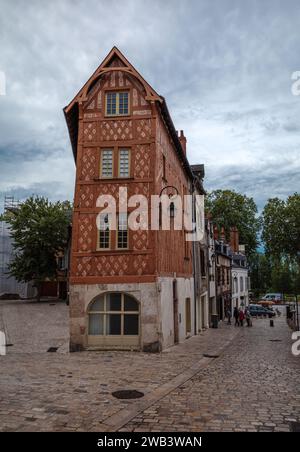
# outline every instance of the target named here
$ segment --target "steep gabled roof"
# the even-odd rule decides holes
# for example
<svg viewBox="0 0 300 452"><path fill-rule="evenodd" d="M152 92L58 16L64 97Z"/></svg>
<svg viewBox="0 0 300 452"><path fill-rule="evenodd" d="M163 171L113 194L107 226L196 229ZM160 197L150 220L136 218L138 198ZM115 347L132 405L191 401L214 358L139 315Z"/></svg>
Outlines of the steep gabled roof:
<svg viewBox="0 0 300 452"><path fill-rule="evenodd" d="M120 51L117 47L113 47L109 53L96 70L76 95L69 105L64 108L64 113L69 113L73 107L76 102L81 102L87 100L87 94L90 88L101 75L112 70L121 70L130 74L138 78L144 87L146 91L147 95L146 99L149 100L159 101L162 102L162 99L156 92L145 80ZM113 65L113 61L117 61L117 65Z"/></svg>
<svg viewBox="0 0 300 452"><path fill-rule="evenodd" d="M120 51L117 47L113 47L109 53L96 70L76 95L72 101L63 109L68 128L75 161L76 162L77 153L78 135L79 104L87 100L89 91L103 74L112 71L121 71L133 76L142 84L146 92L145 100L156 102L159 106L159 110L162 116L170 134L178 155L189 177L193 180L193 175L189 164L180 142L167 106L165 99L156 92L132 65Z"/></svg>

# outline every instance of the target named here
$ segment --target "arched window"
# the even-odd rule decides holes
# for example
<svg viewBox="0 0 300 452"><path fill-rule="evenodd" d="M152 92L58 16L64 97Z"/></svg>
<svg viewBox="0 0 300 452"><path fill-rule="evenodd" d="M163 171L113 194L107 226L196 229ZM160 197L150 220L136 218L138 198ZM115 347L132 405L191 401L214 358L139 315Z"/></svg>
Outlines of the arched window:
<svg viewBox="0 0 300 452"><path fill-rule="evenodd" d="M89 322L89 326L88 330L90 336L135 336L139 335L139 303L130 295L122 293L106 293L94 299L90 305L88 310Z"/></svg>

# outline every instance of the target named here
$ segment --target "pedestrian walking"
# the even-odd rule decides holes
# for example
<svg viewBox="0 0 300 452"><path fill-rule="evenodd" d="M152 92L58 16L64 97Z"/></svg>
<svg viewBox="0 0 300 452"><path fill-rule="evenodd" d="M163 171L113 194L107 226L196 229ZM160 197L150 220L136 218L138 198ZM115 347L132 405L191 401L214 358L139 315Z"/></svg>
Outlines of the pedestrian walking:
<svg viewBox="0 0 300 452"><path fill-rule="evenodd" d="M234 310L235 326L239 326L239 312L237 307L235 307Z"/></svg>
<svg viewBox="0 0 300 452"><path fill-rule="evenodd" d="M228 308L226 313L228 320L228 322L226 323L231 324L231 310L232 309Z"/></svg>
<svg viewBox="0 0 300 452"><path fill-rule="evenodd" d="M239 325L242 326L243 326L243 324L245 316L243 311L242 308L239 312Z"/></svg>
<svg viewBox="0 0 300 452"><path fill-rule="evenodd" d="M248 308L246 311L245 317L246 316L247 325L248 327L252 326L252 322L251 318L250 311Z"/></svg>

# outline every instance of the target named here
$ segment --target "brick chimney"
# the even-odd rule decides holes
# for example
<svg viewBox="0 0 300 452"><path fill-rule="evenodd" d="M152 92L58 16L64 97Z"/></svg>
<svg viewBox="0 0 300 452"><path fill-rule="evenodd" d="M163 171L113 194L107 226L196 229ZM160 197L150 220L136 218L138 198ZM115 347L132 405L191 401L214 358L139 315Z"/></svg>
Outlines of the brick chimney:
<svg viewBox="0 0 300 452"><path fill-rule="evenodd" d="M185 136L184 137L184 133L182 129L180 132L179 140L180 142L185 155L186 155L186 148L187 140Z"/></svg>
<svg viewBox="0 0 300 452"><path fill-rule="evenodd" d="M239 251L239 234L238 230L236 226L230 228L230 245L233 252L238 253Z"/></svg>

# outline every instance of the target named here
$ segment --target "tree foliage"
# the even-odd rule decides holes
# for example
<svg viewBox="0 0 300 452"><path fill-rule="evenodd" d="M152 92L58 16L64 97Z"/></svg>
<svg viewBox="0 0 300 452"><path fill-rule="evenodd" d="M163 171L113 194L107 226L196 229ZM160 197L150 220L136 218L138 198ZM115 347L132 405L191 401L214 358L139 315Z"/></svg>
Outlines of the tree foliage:
<svg viewBox="0 0 300 452"><path fill-rule="evenodd" d="M22 204L18 208L4 214L1 219L8 223L13 242L14 251L15 251L14 257L9 267L9 274L14 277L20 282L26 282L33 281L38 289L38 298L40 283L47 278L52 279L56 277L57 273L57 254L65 249L68 238L68 227L70 223L70 216L71 206L69 202L60 202L52 203L47 199L43 197L30 197Z"/></svg>
<svg viewBox="0 0 300 452"><path fill-rule="evenodd" d="M230 227L236 226L239 232L240 239L240 243L245 245L248 257L255 255L258 244L258 235L260 227L260 222L257 216L257 207L253 199L244 195L231 190L215 190L207 195L206 200L206 211L210 213L213 221L220 228L224 226L227 240L229 240L230 234Z"/></svg>
<svg viewBox="0 0 300 452"><path fill-rule="evenodd" d="M266 254L274 261L288 258L289 260L300 263L300 195L296 193L288 198L286 201L275 198L269 199L263 210L262 219L263 227L262 236L265 246Z"/></svg>
<svg viewBox="0 0 300 452"><path fill-rule="evenodd" d="M271 271L271 286L274 291L299 294L300 290L300 195L296 193L287 198L287 200L283 200L276 198L270 198L263 209L262 218L262 237L265 247L266 258L269 260Z"/></svg>

